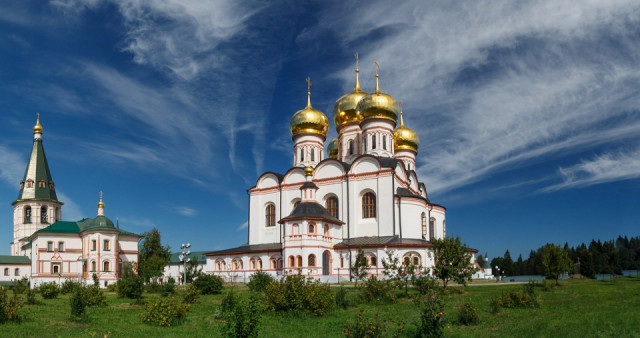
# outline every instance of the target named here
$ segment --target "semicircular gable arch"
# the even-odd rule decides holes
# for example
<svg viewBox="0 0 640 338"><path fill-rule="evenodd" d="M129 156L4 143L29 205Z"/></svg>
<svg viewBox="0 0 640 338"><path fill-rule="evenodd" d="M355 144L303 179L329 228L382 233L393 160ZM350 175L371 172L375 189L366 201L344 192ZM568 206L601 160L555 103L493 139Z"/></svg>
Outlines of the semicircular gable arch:
<svg viewBox="0 0 640 338"><path fill-rule="evenodd" d="M344 167L338 160L332 159L325 159L319 163L316 167L314 171L314 179L322 179L329 178L340 177L346 174Z"/></svg>
<svg viewBox="0 0 640 338"><path fill-rule="evenodd" d="M354 160L350 169L350 174L356 174L379 171L382 167L380 161L375 156L367 155L362 155Z"/></svg>
<svg viewBox="0 0 640 338"><path fill-rule="evenodd" d="M261 189L275 187L279 186L282 181L283 177L282 175L272 172L264 172L258 179L256 184L256 188Z"/></svg>
<svg viewBox="0 0 640 338"><path fill-rule="evenodd" d="M282 182L284 184L292 184L305 182L306 180L304 176L304 169L299 167L294 167L289 170L285 173L284 178Z"/></svg>

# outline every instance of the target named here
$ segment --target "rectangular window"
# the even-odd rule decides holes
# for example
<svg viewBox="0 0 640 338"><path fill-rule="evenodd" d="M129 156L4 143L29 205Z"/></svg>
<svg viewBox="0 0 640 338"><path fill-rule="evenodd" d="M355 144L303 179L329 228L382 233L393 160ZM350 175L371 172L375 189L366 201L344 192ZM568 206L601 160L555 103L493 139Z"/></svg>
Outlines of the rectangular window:
<svg viewBox="0 0 640 338"><path fill-rule="evenodd" d="M54 242L50 241L48 242L47 243L47 251L52 252L53 250L53 243Z"/></svg>
<svg viewBox="0 0 640 338"><path fill-rule="evenodd" d="M64 250L64 242L59 242L58 245L58 250L59 252L63 252Z"/></svg>
<svg viewBox="0 0 640 338"><path fill-rule="evenodd" d="M61 263L51 263L51 272L54 274L61 274L62 272L62 268Z"/></svg>
<svg viewBox="0 0 640 338"><path fill-rule="evenodd" d="M92 240L92 249L90 250L95 251L97 250L97 242L96 240Z"/></svg>
<svg viewBox="0 0 640 338"><path fill-rule="evenodd" d="M109 240L104 240L104 249L105 251L109 251L110 249Z"/></svg>
<svg viewBox="0 0 640 338"><path fill-rule="evenodd" d="M315 149L311 149L311 157L310 161L315 161Z"/></svg>

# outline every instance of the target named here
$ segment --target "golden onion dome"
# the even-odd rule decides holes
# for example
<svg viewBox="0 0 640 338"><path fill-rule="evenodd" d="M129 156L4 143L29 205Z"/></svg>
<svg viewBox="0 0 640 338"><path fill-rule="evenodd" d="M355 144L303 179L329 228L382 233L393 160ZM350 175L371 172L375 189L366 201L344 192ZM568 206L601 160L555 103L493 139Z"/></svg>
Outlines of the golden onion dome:
<svg viewBox="0 0 640 338"><path fill-rule="evenodd" d="M327 117L320 111L312 108L310 101L310 92L308 92L308 101L307 105L304 109L300 110L293 115L290 121L290 128L292 136L305 133L310 133L319 134L325 137L327 136L329 123Z"/></svg>
<svg viewBox="0 0 640 338"><path fill-rule="evenodd" d="M412 150L417 152L420 144L419 138L416 132L409 128L405 127L402 116L402 112L400 112L400 125L394 131L394 148L397 152L397 150L405 149Z"/></svg>
<svg viewBox="0 0 640 338"><path fill-rule="evenodd" d="M395 99L391 96L385 93L380 92L378 80L379 76L380 75L376 74L376 87L375 92L365 96L358 102L357 107L360 121L372 118L378 118L391 120L395 123L397 120L400 109Z"/></svg>
<svg viewBox="0 0 640 338"><path fill-rule="evenodd" d="M332 114L336 129L345 124L351 122L359 122L359 119L357 111L357 104L367 93L361 90L358 77L359 69L356 67L356 79L355 88L350 92L344 95L335 102L333 109Z"/></svg>
<svg viewBox="0 0 640 338"><path fill-rule="evenodd" d="M43 133L43 129L40 123L39 122L39 114L38 112L37 122L33 129L34 134L41 134Z"/></svg>
<svg viewBox="0 0 640 338"><path fill-rule="evenodd" d="M329 158L337 158L338 152L338 145L339 141L338 138L334 138L328 145L326 151L327 155L328 153Z"/></svg>
<svg viewBox="0 0 640 338"><path fill-rule="evenodd" d="M304 175L307 176L312 176L314 172L314 168L309 165L308 164L304 171Z"/></svg>

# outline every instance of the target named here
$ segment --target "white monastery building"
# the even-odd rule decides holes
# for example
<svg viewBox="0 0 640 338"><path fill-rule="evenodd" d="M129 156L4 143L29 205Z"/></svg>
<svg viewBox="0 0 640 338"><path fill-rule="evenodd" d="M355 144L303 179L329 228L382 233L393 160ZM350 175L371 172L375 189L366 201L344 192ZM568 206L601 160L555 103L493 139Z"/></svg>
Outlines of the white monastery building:
<svg viewBox="0 0 640 338"><path fill-rule="evenodd" d="M429 200L426 188L415 172L419 143L418 135L404 124L402 113L395 99L380 91L378 73L374 92L368 93L361 90L356 66L355 88L337 100L333 109L333 120L339 136L324 146L330 122L325 115L312 107L309 89L307 106L293 115L290 126L293 142L292 157L293 167L284 174L267 172L259 177L255 186L250 189L248 232L248 244L234 248L206 253L207 260L205 271L228 279L247 278L260 269L277 276L297 273L330 281L349 276L349 268L359 248L363 249L373 274L382 274L382 258L386 257L385 250L392 250L403 260L410 260L421 268L433 268L432 241L446 237L445 208Z"/></svg>
<svg viewBox="0 0 640 338"><path fill-rule="evenodd" d="M26 277L30 279L32 288L44 282L59 282L69 279L91 281L95 272L102 287L117 282L123 263L138 264L138 241L141 236L121 229L104 215L104 204L101 194L96 218L86 218L76 222L62 221L62 209L63 203L58 200L55 186L44 151L42 137L43 130L38 118L34 131L34 139L31 153L24 176L20 183L18 199L12 203L14 208L13 225L14 233L10 256L0 256L0 282L8 282Z"/></svg>

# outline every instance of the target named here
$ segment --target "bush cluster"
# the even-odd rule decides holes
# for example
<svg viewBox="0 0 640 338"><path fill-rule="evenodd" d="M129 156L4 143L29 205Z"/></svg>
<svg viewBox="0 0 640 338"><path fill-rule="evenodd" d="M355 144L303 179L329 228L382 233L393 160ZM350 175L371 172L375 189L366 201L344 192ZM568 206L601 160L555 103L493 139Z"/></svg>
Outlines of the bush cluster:
<svg viewBox="0 0 640 338"><path fill-rule="evenodd" d="M227 299L234 299L231 301L228 300L221 305L222 318L224 323L221 327L222 335L226 337L257 337L259 332L262 309L257 299L258 295L252 294L247 300L233 295L233 292L230 292L229 297L224 297Z"/></svg>
<svg viewBox="0 0 640 338"><path fill-rule="evenodd" d="M39 303L36 298L36 290L34 289L30 289L30 288L26 290L26 296L27 304L30 305L35 305Z"/></svg>
<svg viewBox="0 0 640 338"><path fill-rule="evenodd" d="M291 275L280 281L270 283L266 288L264 293L268 308L275 311L307 311L317 316L322 316L332 309L335 304L334 296L329 287L311 279L308 279L300 275Z"/></svg>
<svg viewBox="0 0 640 338"><path fill-rule="evenodd" d="M183 296L183 302L187 304L192 304L196 303L197 300L200 294L200 293L196 287L192 285L187 285L184 291Z"/></svg>
<svg viewBox="0 0 640 338"><path fill-rule="evenodd" d="M492 300L492 302L497 302L501 307L508 308L514 308L518 307L525 308L532 308L539 307L540 304L536 296L516 289L513 289L507 292L503 292L501 296L494 296L497 300Z"/></svg>
<svg viewBox="0 0 640 338"><path fill-rule="evenodd" d="M204 295L213 294L217 294L221 292L223 287L223 281L220 277L212 275L203 274L194 280L193 285L197 288L200 293Z"/></svg>
<svg viewBox="0 0 640 338"><path fill-rule="evenodd" d="M395 294L393 293L394 287L389 280L379 280L376 276L372 276L366 280L362 289L362 297L364 301L369 302L375 300L388 300L395 301Z"/></svg>
<svg viewBox="0 0 640 338"><path fill-rule="evenodd" d="M73 290L70 300L71 310L71 315L74 320L80 320L85 319L86 308L92 306L106 306L106 298L102 290L94 285L87 287L79 285Z"/></svg>
<svg viewBox="0 0 640 338"><path fill-rule="evenodd" d="M175 293L175 287L176 289L175 281L173 278L169 278L168 282L162 285L162 289L161 294L162 297L166 297Z"/></svg>
<svg viewBox="0 0 640 338"><path fill-rule="evenodd" d="M23 304L22 298L15 294L11 297L9 297L4 289L0 289L0 324L10 321L20 321L22 318L20 314Z"/></svg>
<svg viewBox="0 0 640 338"><path fill-rule="evenodd" d="M58 286L55 282L48 282L40 285L39 290L41 294L44 299L52 299L57 297L60 291L59 287Z"/></svg>
<svg viewBox="0 0 640 338"><path fill-rule="evenodd" d="M123 277L117 282L116 289L118 296L133 299L141 299L143 294L144 286L144 282L142 277L138 275L133 274Z"/></svg>
<svg viewBox="0 0 640 338"><path fill-rule="evenodd" d="M145 291L148 293L159 293L163 291L163 285L159 283L153 282L152 282L145 285L144 290Z"/></svg>
<svg viewBox="0 0 640 338"><path fill-rule="evenodd" d="M260 292L264 291L269 284L270 283L275 281L274 277L267 273L262 271L257 271L253 276L251 280L247 285L250 290L256 292Z"/></svg>
<svg viewBox="0 0 640 338"><path fill-rule="evenodd" d="M335 302L337 306L343 309L347 309L351 304L351 303L347 297L348 293L345 287L341 286L343 287L338 288L335 293Z"/></svg>
<svg viewBox="0 0 640 338"><path fill-rule="evenodd" d="M24 277L18 280L14 280L14 284L12 288L14 294L21 294L30 289L30 283L28 277Z"/></svg>
<svg viewBox="0 0 640 338"><path fill-rule="evenodd" d="M63 294L68 294L74 292L75 289L82 286L80 282L69 279L67 279L62 285L60 288L60 293Z"/></svg>
<svg viewBox="0 0 640 338"><path fill-rule="evenodd" d="M460 306L459 315L459 322L464 325L474 325L478 324L479 320L478 308L469 300L464 300Z"/></svg>
<svg viewBox="0 0 640 338"><path fill-rule="evenodd" d="M180 302L174 297L167 297L163 298L158 298L152 301L148 302L144 311L142 314L142 322L156 324L160 326L172 326L181 322L185 317L190 305Z"/></svg>
<svg viewBox="0 0 640 338"><path fill-rule="evenodd" d="M422 295L430 294L435 291L439 290L438 282L428 274L421 274L419 275L414 275L412 283L416 290Z"/></svg>
<svg viewBox="0 0 640 338"><path fill-rule="evenodd" d="M444 314L444 305L435 292L417 301L420 309L420 322L417 334L418 336L435 337L444 337L444 330L447 325L447 321Z"/></svg>
<svg viewBox="0 0 640 338"><path fill-rule="evenodd" d="M363 309L356 316L354 322L348 320L345 327L343 327L343 331L346 337L353 337L357 338L370 337L380 337L386 330L386 324L379 319L379 315L377 312L374 318L368 318L365 314Z"/></svg>

